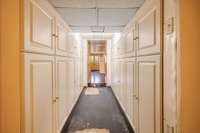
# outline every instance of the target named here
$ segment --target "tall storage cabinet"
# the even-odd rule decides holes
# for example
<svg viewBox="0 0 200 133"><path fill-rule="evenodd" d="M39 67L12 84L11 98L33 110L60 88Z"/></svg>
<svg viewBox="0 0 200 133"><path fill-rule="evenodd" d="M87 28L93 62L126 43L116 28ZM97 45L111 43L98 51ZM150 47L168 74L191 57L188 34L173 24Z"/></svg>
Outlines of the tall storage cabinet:
<svg viewBox="0 0 200 133"><path fill-rule="evenodd" d="M80 82L83 80L79 80L79 74L81 71L79 65L81 61L80 58L80 41L82 40L77 40L71 32L70 29L51 5L47 0L24 0L24 17L25 15L24 24L24 46L22 50L22 54L24 58L24 121L25 126L24 133L59 133L64 125L68 117L80 94L82 88Z"/></svg>
<svg viewBox="0 0 200 133"><path fill-rule="evenodd" d="M56 119L57 123L56 125L58 130L62 128L62 125L65 121L68 114L68 110L70 101L69 96L70 98L68 91L68 59L64 57L56 57L56 93L55 91L56 96L56 100L58 100L56 107L57 121Z"/></svg>
<svg viewBox="0 0 200 133"><path fill-rule="evenodd" d="M160 57L159 55L157 56L139 57L138 60L138 80L139 100L139 132L142 133L147 133L145 132L152 133L161 133L161 99L160 77Z"/></svg>
<svg viewBox="0 0 200 133"><path fill-rule="evenodd" d="M55 68L54 63L54 58L51 56L33 54L29 54L29 53L24 55L25 59L24 64L25 62L25 111L26 117L25 115L26 127L26 133L42 133L46 132L50 133L54 133L54 112L56 100L54 95L55 87L54 77L55 73L54 68Z"/></svg>
<svg viewBox="0 0 200 133"><path fill-rule="evenodd" d="M136 133L162 133L162 93L161 54L162 54L161 49L162 48L161 43L161 11L160 7L161 3L160 0L150 0L144 2L143 6L139 9L133 19L126 27L122 33L121 38L112 47L114 51L112 57L112 62L122 62L116 66L122 67L118 71L114 70L118 67L113 66L113 70L112 74L114 79L112 85L115 93L131 124L134 128ZM118 83L115 79L119 79ZM116 65L115 63L112 64Z"/></svg>

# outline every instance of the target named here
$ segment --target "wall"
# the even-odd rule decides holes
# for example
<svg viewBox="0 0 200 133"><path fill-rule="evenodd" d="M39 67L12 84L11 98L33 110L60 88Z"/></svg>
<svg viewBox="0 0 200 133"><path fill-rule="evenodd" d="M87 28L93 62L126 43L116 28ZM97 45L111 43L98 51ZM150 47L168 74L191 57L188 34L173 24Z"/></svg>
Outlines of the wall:
<svg viewBox="0 0 200 133"><path fill-rule="evenodd" d="M200 6L200 1L198 0L180 0L180 21L181 53L181 88L182 86L181 94L182 98L181 99L181 105L182 133L199 133L200 131L199 125L200 121L200 113L199 115L200 109L199 103L200 99L200 76L199 78L200 72L200 64L199 60L200 54L199 50L200 50L199 40L200 30L199 26L200 22L200 17L199 13L200 11L199 4Z"/></svg>
<svg viewBox="0 0 200 133"><path fill-rule="evenodd" d="M0 132L3 133L20 133L21 131L20 127L21 125L20 116L21 118L20 109L21 108L20 101L20 96L21 92L20 87L20 77L21 79L20 70L20 47L22 34L21 29L21 7L22 1L20 0L1 0L1 8L0 6L1 14L1 25L0 30L1 28L1 39L0 37L1 43L0 42L1 49L1 56L0 54L1 62L1 90L0 94L1 105L0 110L1 114L1 125Z"/></svg>

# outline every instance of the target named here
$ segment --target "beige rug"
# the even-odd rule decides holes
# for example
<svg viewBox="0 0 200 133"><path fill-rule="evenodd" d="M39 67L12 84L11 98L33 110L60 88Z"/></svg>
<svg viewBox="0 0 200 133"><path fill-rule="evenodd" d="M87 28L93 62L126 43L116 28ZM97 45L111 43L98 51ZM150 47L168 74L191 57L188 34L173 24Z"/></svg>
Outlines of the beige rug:
<svg viewBox="0 0 200 133"><path fill-rule="evenodd" d="M98 88L92 87L88 87L85 92L85 95L99 95L99 91Z"/></svg>
<svg viewBox="0 0 200 133"><path fill-rule="evenodd" d="M110 133L110 131L106 129L85 129L83 130L77 131L74 133Z"/></svg>

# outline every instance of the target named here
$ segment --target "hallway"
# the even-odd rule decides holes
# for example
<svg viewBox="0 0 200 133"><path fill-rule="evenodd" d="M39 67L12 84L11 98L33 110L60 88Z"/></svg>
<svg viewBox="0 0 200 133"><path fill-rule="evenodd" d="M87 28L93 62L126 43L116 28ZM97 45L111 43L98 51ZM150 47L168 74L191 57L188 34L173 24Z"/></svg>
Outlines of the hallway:
<svg viewBox="0 0 200 133"><path fill-rule="evenodd" d="M107 129L112 133L134 133L128 125L128 121L124 119L124 114L122 114L121 110L114 96L111 88L103 87L101 88L97 88L99 91L99 95L86 95L85 93L86 89L84 89L76 106L72 113L72 115L68 122L65 125L61 133L75 133L75 131L86 129Z"/></svg>
<svg viewBox="0 0 200 133"><path fill-rule="evenodd" d="M3 133L200 133L199 123L200 119L199 114L200 110L198 101L200 101L199 72L200 65L199 60L199 29L199 0L151 0L0 0L0 132Z"/></svg>

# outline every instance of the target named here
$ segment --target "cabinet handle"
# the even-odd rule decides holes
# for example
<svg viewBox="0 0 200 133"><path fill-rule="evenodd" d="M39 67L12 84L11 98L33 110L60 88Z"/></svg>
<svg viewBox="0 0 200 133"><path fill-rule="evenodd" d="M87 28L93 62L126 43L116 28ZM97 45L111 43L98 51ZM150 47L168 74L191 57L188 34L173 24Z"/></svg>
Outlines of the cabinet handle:
<svg viewBox="0 0 200 133"><path fill-rule="evenodd" d="M59 100L59 97L56 97L56 100Z"/></svg>
<svg viewBox="0 0 200 133"><path fill-rule="evenodd" d="M52 36L58 38L59 36L55 34L52 34Z"/></svg>
<svg viewBox="0 0 200 133"><path fill-rule="evenodd" d="M173 126L169 126L171 125L167 124L167 133L175 133L175 127Z"/></svg>
<svg viewBox="0 0 200 133"><path fill-rule="evenodd" d="M140 38L139 37L136 37L132 40L136 40Z"/></svg>
<svg viewBox="0 0 200 133"><path fill-rule="evenodd" d="M56 103L57 100L55 99L54 98L53 103Z"/></svg>
<svg viewBox="0 0 200 133"><path fill-rule="evenodd" d="M139 97L135 94L132 96L137 100L139 100Z"/></svg>

